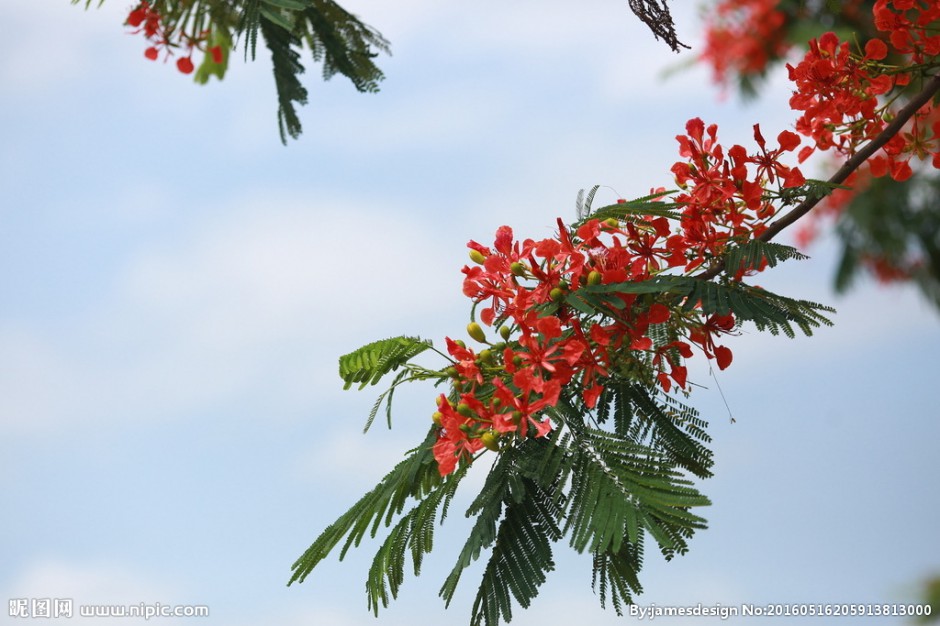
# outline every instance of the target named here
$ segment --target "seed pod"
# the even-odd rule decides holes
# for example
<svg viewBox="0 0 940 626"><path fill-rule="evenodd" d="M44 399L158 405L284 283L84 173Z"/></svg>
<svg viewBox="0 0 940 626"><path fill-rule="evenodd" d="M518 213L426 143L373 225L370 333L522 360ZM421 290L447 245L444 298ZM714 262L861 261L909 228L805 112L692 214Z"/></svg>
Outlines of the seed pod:
<svg viewBox="0 0 940 626"><path fill-rule="evenodd" d="M469 252L469 256L472 261L480 265L484 264L486 258L480 251L472 248Z"/></svg>
<svg viewBox="0 0 940 626"><path fill-rule="evenodd" d="M492 430L486 430L480 437L482 444L488 449L492 451L498 451L499 447L498 443L500 434Z"/></svg>
<svg viewBox="0 0 940 626"><path fill-rule="evenodd" d="M472 322L467 325L467 332L470 337L477 341L481 343L485 343L486 341L485 333L484 332L479 324L475 322Z"/></svg>

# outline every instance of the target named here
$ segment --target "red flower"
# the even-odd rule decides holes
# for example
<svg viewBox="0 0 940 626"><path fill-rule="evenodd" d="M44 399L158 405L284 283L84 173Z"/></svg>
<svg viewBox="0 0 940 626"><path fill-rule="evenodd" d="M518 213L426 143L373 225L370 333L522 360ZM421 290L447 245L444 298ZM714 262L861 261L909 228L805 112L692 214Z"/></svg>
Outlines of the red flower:
<svg viewBox="0 0 940 626"><path fill-rule="evenodd" d="M177 62L177 66L180 72L187 74L192 73L194 69L194 65L190 57L181 57Z"/></svg>

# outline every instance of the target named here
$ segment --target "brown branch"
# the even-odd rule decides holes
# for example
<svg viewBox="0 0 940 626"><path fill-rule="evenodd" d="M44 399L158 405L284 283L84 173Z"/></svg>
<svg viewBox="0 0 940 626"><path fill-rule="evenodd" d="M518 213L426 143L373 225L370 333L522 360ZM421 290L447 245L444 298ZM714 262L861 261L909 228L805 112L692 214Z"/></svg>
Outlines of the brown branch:
<svg viewBox="0 0 940 626"><path fill-rule="evenodd" d="M940 90L940 75L932 78L923 90L916 95L899 111L895 119L876 137L848 159L836 173L828 179L828 183L838 185L842 183L856 170L899 132L911 117ZM824 196L808 198L775 221L757 239L763 241L769 241L783 230L807 214L822 200ZM704 280L712 279L724 270L725 264L723 260L715 266L697 277Z"/></svg>

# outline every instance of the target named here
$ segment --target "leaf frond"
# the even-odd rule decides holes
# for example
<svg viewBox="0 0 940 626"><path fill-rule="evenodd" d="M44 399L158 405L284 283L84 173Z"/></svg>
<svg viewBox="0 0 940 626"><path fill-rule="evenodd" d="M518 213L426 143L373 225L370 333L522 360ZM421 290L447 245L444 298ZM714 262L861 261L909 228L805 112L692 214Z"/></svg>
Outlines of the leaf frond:
<svg viewBox="0 0 940 626"><path fill-rule="evenodd" d="M344 389L348 389L355 383L360 383L360 390L369 385L375 385L385 375L403 365L411 359L432 346L431 342L417 337L399 336L369 343L339 358L339 374L344 382Z"/></svg>

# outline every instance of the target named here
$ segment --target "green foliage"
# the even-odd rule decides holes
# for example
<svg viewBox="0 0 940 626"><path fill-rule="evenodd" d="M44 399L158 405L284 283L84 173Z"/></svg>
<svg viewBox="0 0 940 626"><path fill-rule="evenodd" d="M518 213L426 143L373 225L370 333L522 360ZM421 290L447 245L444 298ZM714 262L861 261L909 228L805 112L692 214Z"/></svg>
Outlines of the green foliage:
<svg viewBox="0 0 940 626"><path fill-rule="evenodd" d="M793 247L776 243L753 239L741 244L730 247L725 256L725 267L727 272L733 275L738 272L759 271L763 269L764 264L770 268L776 267L781 262L792 259L803 260L809 258Z"/></svg>
<svg viewBox="0 0 940 626"><path fill-rule="evenodd" d="M260 17L260 30L266 45L270 51L274 70L274 78L279 102L278 117L279 130L282 142L286 143L287 135L295 139L300 135L302 128L294 103L302 105L307 104L307 91L300 82L299 75L304 71L299 52L300 38L284 25L283 20L276 21L271 19L269 15L278 14L270 11L266 13L263 8L259 13Z"/></svg>
<svg viewBox="0 0 940 626"><path fill-rule="evenodd" d="M923 589L921 602L930 607L929 615L923 615L916 620L916 623L934 623L940 621L940 575L935 575L926 579L923 583Z"/></svg>
<svg viewBox="0 0 940 626"><path fill-rule="evenodd" d="M857 193L838 219L836 231L842 244L842 252L835 279L836 289L841 292L847 290L861 273L881 263L889 268L898 270L900 276L909 276L932 305L940 308L940 212L937 207L940 196L940 176L922 173L905 182L898 182L888 177L874 179L862 193Z"/></svg>
<svg viewBox="0 0 940 626"><path fill-rule="evenodd" d="M217 64L206 58L193 77L197 83L205 84L213 74L221 80L227 67L229 51L242 40L246 58L255 59L259 34L270 52L278 100L278 121L281 140L285 145L288 136L296 139L303 132L296 106L307 104L308 92L299 79L305 70L301 53L303 46L309 48L313 61L323 63L323 78L328 79L337 74L345 75L359 92L376 92L384 75L373 60L381 53L390 53L389 43L381 34L331 0L150 0L151 7L158 12L168 33L181 39L167 42L171 46L187 41L206 31L212 31L207 46L222 45L224 62ZM73 4L84 3L87 10L95 0L72 0Z"/></svg>
<svg viewBox="0 0 940 626"><path fill-rule="evenodd" d="M343 389L348 389L355 383L361 383L359 389L375 384L388 373L395 370L420 353L431 347L431 342L415 337L400 336L373 342L339 358L339 374L345 384Z"/></svg>
<svg viewBox="0 0 940 626"><path fill-rule="evenodd" d="M708 423L700 418L697 411L664 392L657 386L648 387L635 382L619 380L606 386L601 396L597 412L597 424L604 424L612 419L614 434L626 441L658 451L672 464L682 468L701 478L711 477L712 452L702 444L712 441L705 429Z"/></svg>
<svg viewBox="0 0 940 626"><path fill-rule="evenodd" d="M593 209L592 205L595 195L601 186L595 185L586 195L583 189L579 191L576 200L576 213L579 224L591 219L597 219L604 220L610 218L621 220L628 220L647 216L658 217L662 216L672 219L679 219L679 215L674 209L675 205L662 202L662 199L672 193L672 191L665 191L628 201Z"/></svg>
<svg viewBox="0 0 940 626"><path fill-rule="evenodd" d="M446 578L439 594L449 606L464 570L488 549L489 555L472 608L471 625L494 625L511 619L513 603L528 608L554 565L552 545L568 535L571 548L592 555L594 578L603 605L609 597L618 613L642 589L637 576L643 564L644 533L654 538L667 559L687 551L689 537L706 523L689 510L709 504L671 459L676 453L662 453L656 440L647 436L647 443L636 443L587 424L583 410L563 401L549 412L559 425L548 438L524 440L500 453L466 515L477 518L450 574ZM324 531L293 566L294 573L288 584L301 581L345 538L340 560L351 546L357 546L368 531L374 538L380 526L392 527L376 553L365 583L369 607L375 612L398 595L409 560L415 575L419 575L424 555L432 551L434 526L446 517L447 508L468 466L442 479L429 451L434 440L433 429L423 443L346 513ZM653 396L637 402L650 415ZM635 389L628 392L635 402L642 393ZM673 408L659 406L660 418ZM401 515L407 502L414 502L413 508Z"/></svg>
<svg viewBox="0 0 940 626"><path fill-rule="evenodd" d="M389 43L378 31L365 24L331 0L246 0L237 32L247 37L246 50L254 58L259 31L270 50L279 102L278 119L282 143L289 136L296 139L303 131L295 106L306 104L308 95L299 78L305 69L300 60L300 48L304 43L310 48L314 61L323 62L323 77L327 80L338 73L347 77L360 92L375 92L384 75L372 60L381 52L389 53Z"/></svg>
<svg viewBox="0 0 940 626"><path fill-rule="evenodd" d="M230 57L230 52L233 44L230 33L226 30L213 29L209 37L208 46L219 46L222 56L222 62L217 64L209 54L205 55L202 63L196 70L194 77L195 81L200 84L206 84L212 76L216 76L218 80L222 80L227 70Z"/></svg>
<svg viewBox="0 0 940 626"><path fill-rule="evenodd" d="M317 564L321 561L346 537L340 556L341 561L351 546L358 546L368 531L373 538L384 521L385 527L390 524L395 515L400 514L409 499L421 501L445 481L440 476L431 449L435 436L432 430L427 436L423 444L413 451L380 481L378 485L359 500L344 514L328 527L292 566L294 573L288 584L302 582ZM456 472L445 480L457 482L462 474ZM381 592L376 592L374 597L381 598Z"/></svg>
<svg viewBox="0 0 940 626"><path fill-rule="evenodd" d="M775 335L782 332L791 338L795 336L794 324L807 336L812 335L813 329L822 325L831 326L832 322L823 314L835 312L832 308L818 303L794 299L767 291L761 288L734 281L718 283L687 276L662 275L646 281L617 283L584 287L568 296L568 303L579 309L586 307L599 311L618 306L618 302L608 296L615 293L648 294L669 294L680 299L684 310L691 311L698 308L706 314L726 315L732 312L739 321L750 321L761 331L768 331Z"/></svg>

